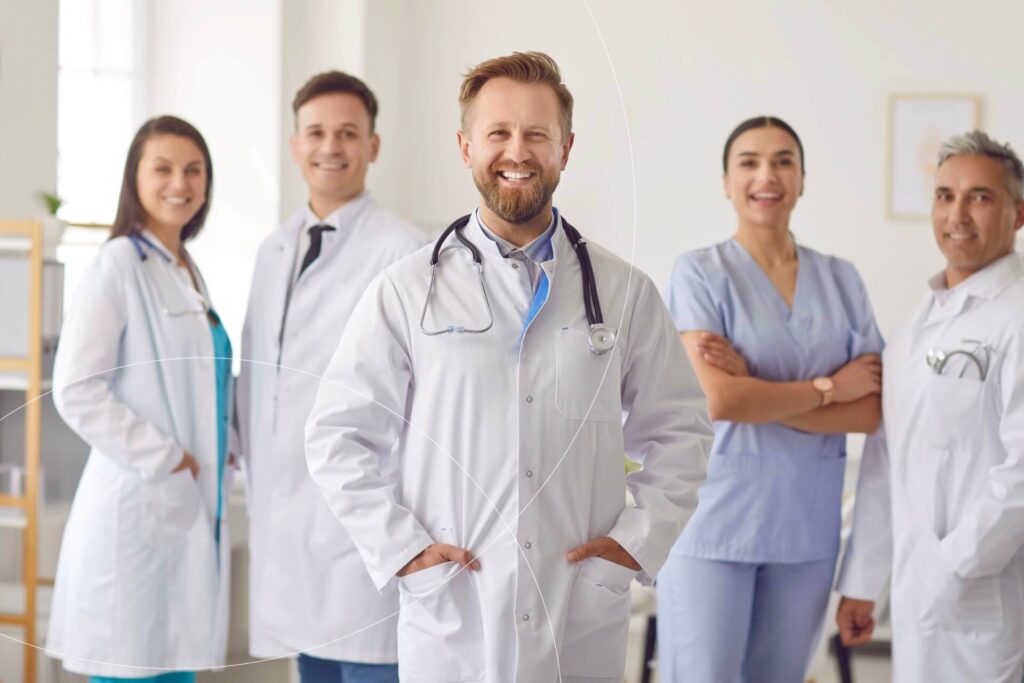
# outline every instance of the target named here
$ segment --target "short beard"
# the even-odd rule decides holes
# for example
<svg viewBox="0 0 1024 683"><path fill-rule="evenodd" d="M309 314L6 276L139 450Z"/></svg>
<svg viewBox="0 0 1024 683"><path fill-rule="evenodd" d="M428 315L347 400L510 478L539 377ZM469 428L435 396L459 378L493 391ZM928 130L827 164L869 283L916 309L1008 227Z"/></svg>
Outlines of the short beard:
<svg viewBox="0 0 1024 683"><path fill-rule="evenodd" d="M526 224L539 215L549 203L558 184L558 177L552 183L538 168L529 168L530 171L536 172L538 181L519 189L502 188L492 168L479 173L474 172L473 176L474 182L488 209L508 224L519 225Z"/></svg>

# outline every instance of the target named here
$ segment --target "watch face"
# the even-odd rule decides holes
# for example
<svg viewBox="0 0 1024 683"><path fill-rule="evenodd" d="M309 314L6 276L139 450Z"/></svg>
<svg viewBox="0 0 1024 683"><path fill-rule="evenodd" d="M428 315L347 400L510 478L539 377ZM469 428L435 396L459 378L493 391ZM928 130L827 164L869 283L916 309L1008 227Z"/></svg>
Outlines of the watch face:
<svg viewBox="0 0 1024 683"><path fill-rule="evenodd" d="M828 392L833 390L834 384L830 378L824 377L820 377L813 380L812 384L815 389L822 392Z"/></svg>

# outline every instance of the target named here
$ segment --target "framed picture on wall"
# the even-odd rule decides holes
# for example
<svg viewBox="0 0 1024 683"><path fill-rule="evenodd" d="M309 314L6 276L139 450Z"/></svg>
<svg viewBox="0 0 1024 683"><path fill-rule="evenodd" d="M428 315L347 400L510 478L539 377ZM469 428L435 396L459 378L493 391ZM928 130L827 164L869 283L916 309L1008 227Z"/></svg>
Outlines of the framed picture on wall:
<svg viewBox="0 0 1024 683"><path fill-rule="evenodd" d="M930 217L934 178L939 150L943 141L956 134L961 134L978 127L980 119L981 97L973 94L897 93L890 96L888 122L887 213L889 219L918 221Z"/></svg>

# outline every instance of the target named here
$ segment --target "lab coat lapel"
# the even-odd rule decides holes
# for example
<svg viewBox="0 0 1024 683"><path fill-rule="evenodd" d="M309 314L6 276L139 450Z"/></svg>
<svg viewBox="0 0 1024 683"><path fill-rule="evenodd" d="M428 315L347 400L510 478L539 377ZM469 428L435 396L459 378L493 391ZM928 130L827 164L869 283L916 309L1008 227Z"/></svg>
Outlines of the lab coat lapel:
<svg viewBox="0 0 1024 683"><path fill-rule="evenodd" d="M558 269L556 264L569 262L577 258L573 247L570 243L562 226L562 218L560 212L557 216L557 224L551 238L553 259L545 264L545 270L551 280L552 289L555 285L555 279ZM583 235L584 241L587 237Z"/></svg>
<svg viewBox="0 0 1024 683"><path fill-rule="evenodd" d="M261 278L265 276L268 287L268 295L265 302L267 319L276 322L279 333L284 323L284 317L286 313L293 267L295 263L298 238L298 233L305 221L305 212L300 209L290 217L274 235L275 242L271 251L276 255L268 262L268 273L256 275Z"/></svg>
<svg viewBox="0 0 1024 683"><path fill-rule="evenodd" d="M521 285L514 271L507 268L505 259L502 255L497 243L485 234L478 221L478 215L475 211L464 233L471 242L480 249L485 263L485 273L489 266L491 273L500 273L506 280L517 306L522 308L524 322L528 310L532 304L533 292L521 292ZM539 316L552 299L552 295L556 290L556 264L559 258L575 258L559 222L554 231L552 237L552 250L553 258L541 265L548 279L548 294L535 317ZM526 294L521 302L519 294ZM561 216L556 219L561 222Z"/></svg>
<svg viewBox="0 0 1024 683"><path fill-rule="evenodd" d="M954 299L940 306L934 295L930 296L928 302L918 323L920 329L929 329L941 323L946 323L960 315L966 306L970 297L970 294L958 293Z"/></svg>
<svg viewBox="0 0 1024 683"><path fill-rule="evenodd" d="M503 327L503 317L509 315L510 307L525 307L528 303L515 280L516 274L504 261L496 244L483 233L475 218L471 217L461 232L463 237L479 251L486 297L486 301L478 283L478 275L469 251L454 233L450 234L442 246L437 267L433 270L434 281L429 294L424 294L421 305L424 312L423 324L428 331L463 326L468 330L479 329L490 326L489 333L494 334Z"/></svg>
<svg viewBox="0 0 1024 683"><path fill-rule="evenodd" d="M502 255L497 243L485 234L478 220L477 214L475 211L462 234L480 250L484 268L484 275L489 294L493 293L497 300L497 305L501 306L503 300L508 299L519 313L520 320L524 319L532 298L532 292L525 292L520 279L519 271L512 269L507 261ZM458 244L457 238L453 235L448 239L448 244ZM493 281L497 286L492 285Z"/></svg>
<svg viewBox="0 0 1024 683"><path fill-rule="evenodd" d="M993 299L1020 277L1024 268L1018 254L1014 253L999 259L968 278L959 285L960 290L953 295L953 300L948 302L938 310L931 310L937 305L934 292L930 298L931 306L925 309L923 319L917 319L922 328L949 321L963 313L972 299ZM929 281L933 289L943 276L940 272Z"/></svg>
<svg viewBox="0 0 1024 683"><path fill-rule="evenodd" d="M362 194L348 203L338 212L337 218L330 223L336 229L322 233L321 252L317 259L307 267L300 280L310 277L326 265L332 263L342 246L355 236L362 224L362 217L373 202L372 196L367 192Z"/></svg>
<svg viewBox="0 0 1024 683"><path fill-rule="evenodd" d="M553 259L541 265L549 279L549 294L530 327L545 315L545 310L549 309L548 316L555 314L559 316L558 325L562 326L570 324L570 319L565 317L567 311L574 311L570 316L575 316L577 311L583 311L582 284L578 258L561 224L561 215L557 217L558 224L551 237ZM559 279L560 274L563 279Z"/></svg>
<svg viewBox="0 0 1024 683"><path fill-rule="evenodd" d="M475 210L471 215L470 219L463 231L463 235L480 250L482 259L485 261L485 269L487 260L504 259L496 242L488 237L483 231L478 219L477 213ZM458 239L453 233L446 242L446 244L458 244Z"/></svg>

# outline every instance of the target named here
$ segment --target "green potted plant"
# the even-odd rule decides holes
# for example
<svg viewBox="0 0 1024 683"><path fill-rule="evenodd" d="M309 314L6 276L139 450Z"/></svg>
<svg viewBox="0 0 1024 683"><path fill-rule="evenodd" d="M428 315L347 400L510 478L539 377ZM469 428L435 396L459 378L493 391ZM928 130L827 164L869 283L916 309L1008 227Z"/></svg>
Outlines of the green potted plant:
<svg viewBox="0 0 1024 683"><path fill-rule="evenodd" d="M36 195L47 212L43 219L44 239L43 250L45 258L53 260L56 256L56 249L68 224L58 216L58 211L64 205L64 200L54 193L41 191Z"/></svg>

